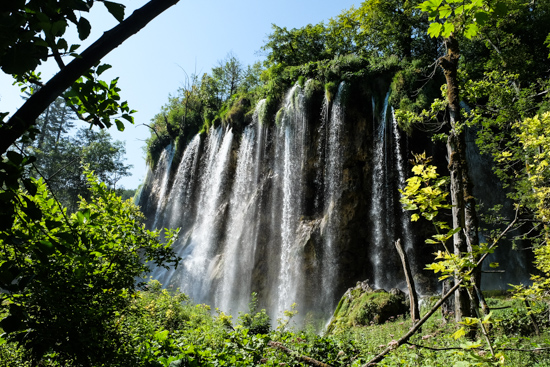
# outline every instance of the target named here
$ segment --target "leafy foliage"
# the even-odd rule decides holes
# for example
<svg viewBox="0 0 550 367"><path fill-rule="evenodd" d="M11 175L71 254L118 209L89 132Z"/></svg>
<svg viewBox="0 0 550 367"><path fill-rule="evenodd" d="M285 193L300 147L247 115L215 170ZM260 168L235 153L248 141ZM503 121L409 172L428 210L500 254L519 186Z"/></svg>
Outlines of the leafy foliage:
<svg viewBox="0 0 550 367"><path fill-rule="evenodd" d="M25 152L36 157L37 161L33 164L33 168L29 174L36 177L42 177L48 182L49 188L60 202L73 213L78 207L78 196L89 197L87 178L84 172L83 165L87 165L101 181L106 183L109 188L114 189L121 178L129 175L130 165L124 164L125 145L120 141L112 141L111 136L105 130L95 131L85 128L73 130L75 115L62 98L58 99L41 117L38 123L39 132L36 139L23 146Z"/></svg>
<svg viewBox="0 0 550 367"><path fill-rule="evenodd" d="M0 243L4 250L0 256L0 272L2 308L8 312L0 323L8 340L18 342L30 351L30 357L36 362L45 357L64 363L73 363L80 365L99 364L124 358L126 351L116 318L126 308L140 283L136 283L136 278L148 272L151 265L143 260L159 265L175 263L177 259L170 248L176 233L167 233L167 242L163 244L157 240L158 233L147 231L142 223L143 219L139 209L128 201L124 202L94 177L91 172L87 172L91 193L89 201L81 200L78 211L69 216L49 194L43 181L29 180L26 190L18 190L15 195L16 207L14 225L0 232Z"/></svg>

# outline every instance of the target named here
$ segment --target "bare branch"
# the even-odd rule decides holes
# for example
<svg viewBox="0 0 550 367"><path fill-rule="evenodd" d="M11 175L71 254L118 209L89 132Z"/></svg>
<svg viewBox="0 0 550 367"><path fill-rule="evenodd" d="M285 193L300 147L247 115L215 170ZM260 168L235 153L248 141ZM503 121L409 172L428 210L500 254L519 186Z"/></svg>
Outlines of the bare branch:
<svg viewBox="0 0 550 367"><path fill-rule="evenodd" d="M300 354L288 348L282 344L283 343L273 341L269 341L268 344L270 347L282 350L282 351L291 356L314 367L332 367L332 366L322 362L320 362L314 359Z"/></svg>

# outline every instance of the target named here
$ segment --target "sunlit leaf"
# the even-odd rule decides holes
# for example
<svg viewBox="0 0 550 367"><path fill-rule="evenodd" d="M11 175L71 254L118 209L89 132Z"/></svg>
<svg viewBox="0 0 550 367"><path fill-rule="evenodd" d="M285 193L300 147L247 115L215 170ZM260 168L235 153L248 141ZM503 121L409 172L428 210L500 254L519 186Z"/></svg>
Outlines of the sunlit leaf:
<svg viewBox="0 0 550 367"><path fill-rule="evenodd" d="M454 24L447 22L444 24L444 28L442 33L440 34L444 37L447 38L454 32L455 28Z"/></svg>
<svg viewBox="0 0 550 367"><path fill-rule="evenodd" d="M456 332L451 335L455 340L460 338L466 335L466 332L464 328L460 328L460 329L456 331Z"/></svg>
<svg viewBox="0 0 550 367"><path fill-rule="evenodd" d="M428 29L428 32L427 32L430 37L434 38L439 36L443 27L442 24L433 22L435 23L431 23Z"/></svg>
<svg viewBox="0 0 550 367"><path fill-rule="evenodd" d="M474 24L469 24L466 28L464 32L464 36L469 39L473 38L474 37L478 34L479 30L479 27L476 25L478 24L472 23Z"/></svg>

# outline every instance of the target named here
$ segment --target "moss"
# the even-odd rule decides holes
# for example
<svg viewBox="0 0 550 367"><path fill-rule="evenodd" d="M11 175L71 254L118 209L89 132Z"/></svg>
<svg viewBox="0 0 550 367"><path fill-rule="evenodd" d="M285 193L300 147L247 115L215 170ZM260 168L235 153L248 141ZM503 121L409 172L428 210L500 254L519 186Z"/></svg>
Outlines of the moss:
<svg viewBox="0 0 550 367"><path fill-rule="evenodd" d="M348 291L341 299L335 312L332 320L327 329L327 333L339 332L348 328L360 325L369 325L370 323L381 324L400 314L404 314L407 310L404 297L394 295L383 290L375 291L365 291L360 288L355 288Z"/></svg>
<svg viewBox="0 0 550 367"><path fill-rule="evenodd" d="M330 102L332 102L334 97L336 94L338 87L338 86L335 82L331 81L332 82L327 82L325 85L325 91L326 99Z"/></svg>
<svg viewBox="0 0 550 367"><path fill-rule="evenodd" d="M284 114L284 109L282 108L278 110L276 115L275 118L275 122L277 126L280 126L282 123L283 118Z"/></svg>
<svg viewBox="0 0 550 367"><path fill-rule="evenodd" d="M171 140L170 136L167 134L162 134L158 135L152 135L150 139L148 140L147 145L147 163L153 171L156 166L164 148L170 144Z"/></svg>
<svg viewBox="0 0 550 367"><path fill-rule="evenodd" d="M304 90L304 94L307 100L311 99L314 95L314 94L319 93L323 90L323 86L321 82L315 79L309 79L305 85Z"/></svg>

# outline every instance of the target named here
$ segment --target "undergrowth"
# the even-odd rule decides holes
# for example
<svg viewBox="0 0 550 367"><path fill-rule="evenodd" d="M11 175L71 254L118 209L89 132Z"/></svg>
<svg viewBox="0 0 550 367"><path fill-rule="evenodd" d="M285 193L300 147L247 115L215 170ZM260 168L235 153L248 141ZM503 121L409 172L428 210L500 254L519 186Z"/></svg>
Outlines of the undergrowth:
<svg viewBox="0 0 550 367"><path fill-rule="evenodd" d="M383 324L346 328L332 335L320 335L307 325L301 331L290 327L290 321L296 312L291 310L278 320L275 327L265 310L257 310L257 294L252 294L248 312L239 314L235 320L229 315L203 304L195 304L184 294L178 291L171 292L162 288L158 281L151 280L146 289L136 294L131 307L121 314L117 322L126 337L125 354L134 357L125 365L153 367L204 366L308 366L300 357L304 356L335 366L361 366L407 332L411 326L411 319L405 316L393 318ZM479 348L476 341L455 340L451 335L460 327L456 323L444 320L440 313L436 313L423 325L422 330L410 339L409 343L395 349L378 366L469 366L481 365L532 366L550 366L550 352L544 349L534 352L517 351L548 347L550 343L550 334L548 330L548 306L542 303L533 305L532 310L542 330L542 336L534 336L526 309L520 301L499 297L488 299L489 306L494 307L495 321L491 334L495 345L504 355L490 364L479 357L486 356L488 352ZM0 347L0 367L17 366L32 366L27 361L25 351L13 344L4 342ZM40 366L58 366L45 358ZM287 350L279 349L277 345L283 345Z"/></svg>

